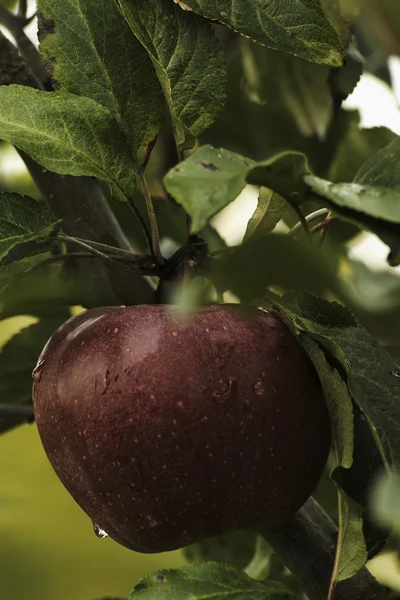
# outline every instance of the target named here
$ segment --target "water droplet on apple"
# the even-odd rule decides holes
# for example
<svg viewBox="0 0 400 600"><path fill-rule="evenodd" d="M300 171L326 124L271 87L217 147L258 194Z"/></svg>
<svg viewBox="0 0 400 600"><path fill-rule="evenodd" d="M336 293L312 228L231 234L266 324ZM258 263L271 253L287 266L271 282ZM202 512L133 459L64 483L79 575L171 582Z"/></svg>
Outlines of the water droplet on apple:
<svg viewBox="0 0 400 600"><path fill-rule="evenodd" d="M93 527L95 535L99 538L102 539L109 537L107 533L94 522L93 523Z"/></svg>
<svg viewBox="0 0 400 600"><path fill-rule="evenodd" d="M40 360L37 365L32 372L32 378L34 382L39 383L41 380L43 373L45 362L44 360Z"/></svg>

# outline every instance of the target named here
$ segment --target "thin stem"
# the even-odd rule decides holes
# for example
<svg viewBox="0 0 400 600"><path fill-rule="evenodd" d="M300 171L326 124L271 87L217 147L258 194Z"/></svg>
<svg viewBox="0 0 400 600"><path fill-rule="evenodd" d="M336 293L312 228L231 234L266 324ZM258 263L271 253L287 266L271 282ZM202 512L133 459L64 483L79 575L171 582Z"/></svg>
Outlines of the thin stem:
<svg viewBox="0 0 400 600"><path fill-rule="evenodd" d="M312 238L310 232L306 218L303 213L301 207L293 204L292 206L297 214L298 215L301 226L303 228L306 238L311 242L312 242Z"/></svg>
<svg viewBox="0 0 400 600"><path fill-rule="evenodd" d="M72 244L82 248L92 255L98 258L109 265L113 267L121 268L123 271L135 269L141 271L142 274L152 275L157 274L154 263L151 257L138 255L123 251L119 256L118 254L119 250L103 244L88 242L72 237L64 235L58 236L46 236L40 239L59 241ZM113 257L108 255L94 247L95 245L99 245L104 249L110 249L116 253ZM122 261L128 262L128 264L123 265Z"/></svg>
<svg viewBox="0 0 400 600"><path fill-rule="evenodd" d="M131 251L112 246L98 242L80 238L75 236L73 239L87 244L101 251L104 250L109 255L113 255L120 258L125 258L129 260L140 259L146 260L148 262L151 257L147 255L142 256L134 253Z"/></svg>
<svg viewBox="0 0 400 600"><path fill-rule="evenodd" d="M0 6L0 22L11 34L14 38L21 56L27 61L37 81L38 85L41 89L45 89L48 79L48 75L41 57L40 53L24 32L24 27L29 24L33 17L29 18L19 16L19 14L15 15L4 8Z"/></svg>
<svg viewBox="0 0 400 600"><path fill-rule="evenodd" d="M317 232L328 228L331 223L337 219L334 216L330 216L320 223L314 226L310 231L311 235Z"/></svg>
<svg viewBox="0 0 400 600"><path fill-rule="evenodd" d="M318 219L327 217L329 214L329 209L323 208L311 213L305 217L308 226L314 221ZM301 222L297 222L290 230L287 235L292 236L296 235L303 227L303 225Z"/></svg>
<svg viewBox="0 0 400 600"><path fill-rule="evenodd" d="M127 200L129 208L131 209L139 223L145 238L149 251L152 251L152 238L147 226L140 212L132 199L128 198Z"/></svg>
<svg viewBox="0 0 400 600"><path fill-rule="evenodd" d="M1 403L0 406L0 417L23 417L27 420L31 420L34 416L33 409L31 405L20 405Z"/></svg>
<svg viewBox="0 0 400 600"><path fill-rule="evenodd" d="M158 264L161 265L165 262L164 261L161 250L159 233L158 226L153 204L143 173L139 169L137 177L143 194L145 199L146 207L149 220L150 224L151 234L151 242L150 247L155 257Z"/></svg>

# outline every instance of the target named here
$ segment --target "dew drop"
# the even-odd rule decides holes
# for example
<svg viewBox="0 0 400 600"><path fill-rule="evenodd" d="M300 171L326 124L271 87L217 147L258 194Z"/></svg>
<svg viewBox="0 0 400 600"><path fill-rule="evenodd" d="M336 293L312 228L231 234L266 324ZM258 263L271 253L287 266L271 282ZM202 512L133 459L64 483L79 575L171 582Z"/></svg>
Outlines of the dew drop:
<svg viewBox="0 0 400 600"><path fill-rule="evenodd" d="M256 395L264 395L265 393L265 387L263 379L259 378L253 387L253 390Z"/></svg>
<svg viewBox="0 0 400 600"><path fill-rule="evenodd" d="M391 373L394 377L399 378L400 378L400 371L394 371Z"/></svg>
<svg viewBox="0 0 400 600"><path fill-rule="evenodd" d="M94 522L93 523L93 527L95 535L99 538L102 539L109 537L107 533Z"/></svg>
<svg viewBox="0 0 400 600"><path fill-rule="evenodd" d="M32 378L34 382L39 383L41 381L45 364L45 360L40 360L37 365L32 372Z"/></svg>

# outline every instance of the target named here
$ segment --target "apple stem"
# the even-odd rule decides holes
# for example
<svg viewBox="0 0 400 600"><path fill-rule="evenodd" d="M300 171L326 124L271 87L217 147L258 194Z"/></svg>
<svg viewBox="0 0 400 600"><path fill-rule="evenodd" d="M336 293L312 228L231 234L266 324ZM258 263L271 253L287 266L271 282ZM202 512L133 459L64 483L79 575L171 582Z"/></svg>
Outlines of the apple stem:
<svg viewBox="0 0 400 600"><path fill-rule="evenodd" d="M287 523L275 530L266 530L261 533L281 557L286 566L296 578L304 590L309 600L326 600L328 596L331 578L334 566L337 531L336 527L320 506L314 499L310 498L298 513ZM331 600L394 600L399 597L377 582L365 566L353 578L337 583Z"/></svg>

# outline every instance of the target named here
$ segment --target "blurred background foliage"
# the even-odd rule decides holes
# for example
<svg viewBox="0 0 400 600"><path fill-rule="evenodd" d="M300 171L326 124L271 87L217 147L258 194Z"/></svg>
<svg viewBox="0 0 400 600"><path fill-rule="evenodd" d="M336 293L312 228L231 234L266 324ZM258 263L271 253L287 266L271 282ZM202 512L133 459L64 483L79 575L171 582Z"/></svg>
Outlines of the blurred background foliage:
<svg viewBox="0 0 400 600"><path fill-rule="evenodd" d="M351 181L361 164L400 133L400 93L400 55L400 9L398 0L363 0L361 17L355 27L355 40L359 51L348 57L347 79L336 81L338 91L349 96L342 110L338 108L342 97L332 98L327 82L326 67L316 66L272 50L257 47L246 39L233 44L230 32L219 32L228 56L229 78L229 99L224 111L202 141L224 147L261 160L286 148L305 151L315 174L337 181ZM14 600L91 600L109 595L124 597L140 577L159 568L177 567L199 556L214 557L214 546L160 555L135 554L110 540L99 540L94 534L90 521L66 492L54 474L45 456L34 425L24 425L0 437L0 595ZM360 233L353 225L338 221L329 231L326 246L339 265L339 275L345 281L353 309L361 322L400 362L400 267L390 268L386 262L388 248L373 235ZM185 215L179 207L165 198L161 176L175 163L168 126L158 142L147 170L147 176L159 221L164 253L169 255L186 239ZM213 219L213 228L209 226L202 232L212 251L241 242L247 223L257 205L257 190L249 186L238 199ZM7 144L0 142L0 188L41 198L16 151ZM384 582L400 591L400 563L395 540L389 542L387 550L370 563L373 573ZM31 317L17 316L0 321L0 347L18 330L34 322ZM118 218L137 248L141 247L140 236L130 212L122 205L112 205ZM334 519L336 508L336 493L328 477L323 477L316 495ZM320 0L325 8L338 6L351 17L358 0ZM298 219L289 208L278 228L286 232ZM10 8L17 4L12 0L0 0L0 6ZM354 83L360 75L363 61L364 74L353 93ZM34 23L28 27L31 37L36 37ZM306 211L311 212L316 209L311 202Z"/></svg>

